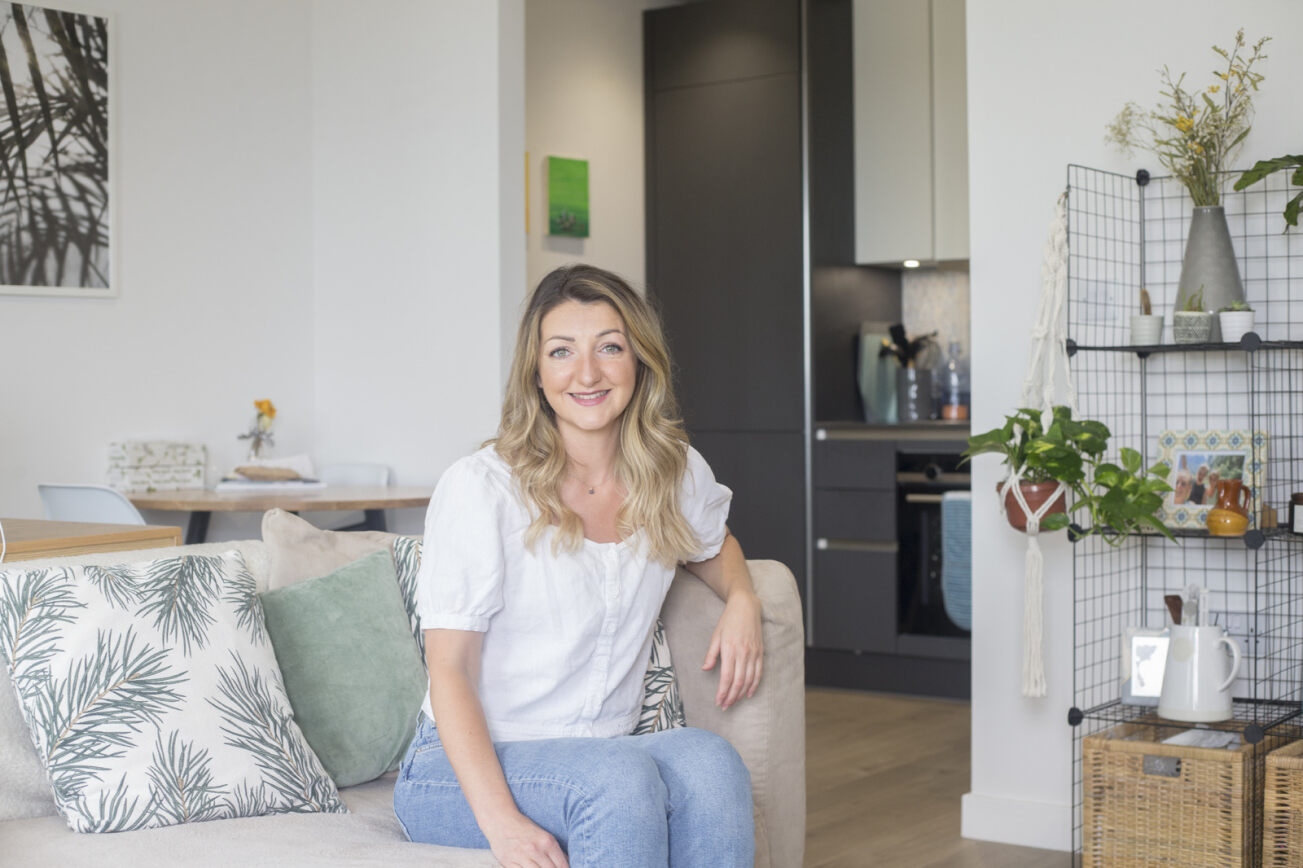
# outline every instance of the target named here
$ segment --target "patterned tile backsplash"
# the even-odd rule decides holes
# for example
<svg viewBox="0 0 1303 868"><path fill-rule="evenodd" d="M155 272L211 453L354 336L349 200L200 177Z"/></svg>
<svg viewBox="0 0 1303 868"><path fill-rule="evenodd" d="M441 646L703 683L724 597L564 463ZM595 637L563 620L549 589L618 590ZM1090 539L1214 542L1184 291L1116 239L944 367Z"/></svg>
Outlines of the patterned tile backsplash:
<svg viewBox="0 0 1303 868"><path fill-rule="evenodd" d="M917 269L902 272L902 320L910 336L937 331L940 351L943 357L950 342L959 341L962 357L968 359L970 355L970 307L969 276L967 272Z"/></svg>

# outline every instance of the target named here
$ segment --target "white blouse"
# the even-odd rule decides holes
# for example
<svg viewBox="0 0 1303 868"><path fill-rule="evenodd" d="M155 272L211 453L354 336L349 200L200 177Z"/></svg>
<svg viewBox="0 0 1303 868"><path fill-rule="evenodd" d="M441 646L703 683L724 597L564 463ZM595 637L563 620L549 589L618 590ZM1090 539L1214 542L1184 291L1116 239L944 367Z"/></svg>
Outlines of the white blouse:
<svg viewBox="0 0 1303 868"><path fill-rule="evenodd" d="M582 736L611 737L630 733L638 718L655 621L676 570L649 559L639 533L621 542L600 543L585 539L580 551L552 553L553 528L541 535L531 552L523 543L531 518L508 466L491 445L454 463L439 480L427 513L417 593L418 612L424 629L445 628L484 632L478 691L492 741L503 741ZM680 494L680 509L703 547L693 562L717 556L726 535L725 524L733 492L716 482L707 462L691 447ZM426 712L434 717L427 693Z"/></svg>

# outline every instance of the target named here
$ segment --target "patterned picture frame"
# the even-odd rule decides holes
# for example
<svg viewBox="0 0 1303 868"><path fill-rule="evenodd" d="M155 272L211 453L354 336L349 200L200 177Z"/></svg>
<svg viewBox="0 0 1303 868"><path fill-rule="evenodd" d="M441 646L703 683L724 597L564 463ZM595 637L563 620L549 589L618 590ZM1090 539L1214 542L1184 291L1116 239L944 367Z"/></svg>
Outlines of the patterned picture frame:
<svg viewBox="0 0 1303 868"><path fill-rule="evenodd" d="M1267 459L1268 434L1262 430L1163 430L1158 436L1158 459L1171 467L1168 481L1173 490L1165 494L1160 518L1169 529L1206 529L1207 513L1216 503L1216 483L1221 478L1240 478L1252 492L1254 507L1249 519L1249 527L1258 527L1257 505L1263 492Z"/></svg>

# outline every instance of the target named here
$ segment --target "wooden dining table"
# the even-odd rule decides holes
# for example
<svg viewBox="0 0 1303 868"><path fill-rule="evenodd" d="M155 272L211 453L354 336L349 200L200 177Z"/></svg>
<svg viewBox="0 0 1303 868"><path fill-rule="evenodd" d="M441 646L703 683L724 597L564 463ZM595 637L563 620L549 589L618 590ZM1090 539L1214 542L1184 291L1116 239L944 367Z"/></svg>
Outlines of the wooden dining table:
<svg viewBox="0 0 1303 868"><path fill-rule="evenodd" d="M417 487L329 485L325 487L298 491L277 486L263 490L217 491L206 489L127 493L128 497L137 508L170 511L184 511L190 514L185 537L186 545L205 541L212 512L262 512L276 507L295 513L302 511L343 511L362 510L366 521L349 529L387 530L384 509L427 507L433 488Z"/></svg>

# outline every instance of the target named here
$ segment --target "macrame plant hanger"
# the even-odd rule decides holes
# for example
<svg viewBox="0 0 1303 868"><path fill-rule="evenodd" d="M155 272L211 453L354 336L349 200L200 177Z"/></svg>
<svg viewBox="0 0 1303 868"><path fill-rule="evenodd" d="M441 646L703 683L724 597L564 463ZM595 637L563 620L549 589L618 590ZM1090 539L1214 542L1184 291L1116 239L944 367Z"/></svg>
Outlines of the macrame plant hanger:
<svg viewBox="0 0 1303 868"><path fill-rule="evenodd" d="M1077 416L1076 393L1069 369L1066 338L1067 269L1068 265L1066 191L1058 198L1053 219L1043 252L1041 300L1031 344L1020 407L1041 411L1042 430L1048 430L1053 420L1054 393L1061 369L1066 393L1064 404ZM1041 520L1067 486L1060 481L1052 495L1034 511L1030 510L1019 486L1025 467L1013 467L996 490L1003 513L1006 491L1012 491L1015 500L1026 516L1027 549L1025 563L1022 693L1026 697L1042 697L1046 695L1043 649L1043 580L1044 562L1038 539Z"/></svg>

